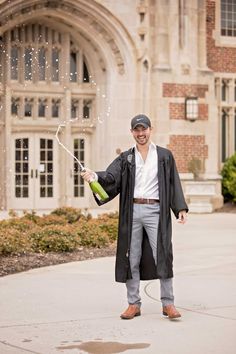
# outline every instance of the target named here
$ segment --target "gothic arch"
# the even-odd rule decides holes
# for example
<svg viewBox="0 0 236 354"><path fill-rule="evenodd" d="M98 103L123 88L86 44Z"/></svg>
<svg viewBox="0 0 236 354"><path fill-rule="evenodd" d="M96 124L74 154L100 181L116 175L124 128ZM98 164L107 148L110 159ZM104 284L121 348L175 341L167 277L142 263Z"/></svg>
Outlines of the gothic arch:
<svg viewBox="0 0 236 354"><path fill-rule="evenodd" d="M100 65L104 71L106 67L112 70L116 69L119 74L124 74L131 75L133 63L137 60L137 50L131 36L121 22L106 8L92 0L67 0L63 1L47 0L12 0L9 7L9 1L4 1L0 6L0 35L9 29L20 24L34 21L35 19L50 22L55 26L68 29L75 38L79 36L82 42L89 44L91 51L98 56Z"/></svg>

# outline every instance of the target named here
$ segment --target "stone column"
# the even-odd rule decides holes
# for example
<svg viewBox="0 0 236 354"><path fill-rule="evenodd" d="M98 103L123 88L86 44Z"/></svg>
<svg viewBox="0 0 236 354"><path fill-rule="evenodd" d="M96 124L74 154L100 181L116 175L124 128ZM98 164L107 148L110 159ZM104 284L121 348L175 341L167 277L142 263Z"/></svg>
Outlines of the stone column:
<svg viewBox="0 0 236 354"><path fill-rule="evenodd" d="M4 166L5 170L4 173L5 199L5 203L6 209L8 209L12 206L11 199L12 193L14 192L11 185L13 180L12 175L13 173L14 175L14 167L11 160L12 153L11 155L12 146L11 143L12 142L11 131L11 91L9 87L6 87L5 96L4 110L5 120L5 134L4 138L5 152L5 161Z"/></svg>
<svg viewBox="0 0 236 354"><path fill-rule="evenodd" d="M206 7L205 0L199 0L198 3L198 68L203 69L207 68L206 49Z"/></svg>
<svg viewBox="0 0 236 354"><path fill-rule="evenodd" d="M62 74L62 84L65 86L63 87L67 87L68 84L70 79L70 39L69 34L63 34L62 37L61 57L60 66L60 71Z"/></svg>
<svg viewBox="0 0 236 354"><path fill-rule="evenodd" d="M72 202L71 198L73 197L71 193L72 187L71 187L73 171L72 172L73 165L72 156L71 158L61 145L58 148L59 154L58 152L59 159L58 157L59 165L59 202L60 206L66 205L70 206ZM62 102L62 118L60 123L65 124L64 128L62 125L59 135L59 140L72 152L73 146L71 135L71 128L69 123L70 117L71 94L69 89L65 89L64 96Z"/></svg>
<svg viewBox="0 0 236 354"><path fill-rule="evenodd" d="M2 118L3 106L3 99L0 95L0 150L2 152L0 155L0 210L4 210L5 208L5 192L4 177L5 152L4 125ZM1 95L1 87L0 89L0 93Z"/></svg>
<svg viewBox="0 0 236 354"><path fill-rule="evenodd" d="M169 32L168 28L169 10L169 2L165 0L158 0L156 4L156 32L155 53L155 57L154 59L155 67L162 69L169 68Z"/></svg>

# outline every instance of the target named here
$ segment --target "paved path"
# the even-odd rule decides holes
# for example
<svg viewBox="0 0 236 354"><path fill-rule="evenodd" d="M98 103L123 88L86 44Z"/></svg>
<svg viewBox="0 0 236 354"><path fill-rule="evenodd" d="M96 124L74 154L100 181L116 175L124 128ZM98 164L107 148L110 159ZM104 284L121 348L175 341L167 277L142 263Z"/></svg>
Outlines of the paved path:
<svg viewBox="0 0 236 354"><path fill-rule="evenodd" d="M206 215L190 215L188 223L184 226L174 223L175 287L176 304L183 314L181 321L171 321L161 316L161 305L159 301L159 283L155 281L142 283L142 316L129 321L120 320L119 315L126 307L126 295L125 286L114 282L114 257L66 264L43 268L0 278L0 354L23 354L30 353L47 354L62 353L69 354L78 353L109 354L121 352L139 354L236 354L236 214L214 214Z"/></svg>

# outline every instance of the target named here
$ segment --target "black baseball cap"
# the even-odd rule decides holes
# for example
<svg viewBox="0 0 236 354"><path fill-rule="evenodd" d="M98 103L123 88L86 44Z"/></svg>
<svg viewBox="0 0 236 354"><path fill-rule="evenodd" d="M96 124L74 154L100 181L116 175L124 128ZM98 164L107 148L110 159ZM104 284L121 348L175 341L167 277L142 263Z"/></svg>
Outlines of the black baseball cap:
<svg viewBox="0 0 236 354"><path fill-rule="evenodd" d="M131 123L131 128L132 130L136 128L139 125L143 126L145 129L149 127L151 127L151 122L149 118L147 116L143 114L139 114L132 118Z"/></svg>

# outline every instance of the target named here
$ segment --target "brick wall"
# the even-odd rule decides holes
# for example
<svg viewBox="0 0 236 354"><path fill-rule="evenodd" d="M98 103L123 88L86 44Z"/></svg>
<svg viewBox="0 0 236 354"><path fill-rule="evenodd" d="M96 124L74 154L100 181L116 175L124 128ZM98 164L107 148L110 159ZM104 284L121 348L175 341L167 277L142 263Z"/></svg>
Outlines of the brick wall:
<svg viewBox="0 0 236 354"><path fill-rule="evenodd" d="M172 152L175 158L178 170L181 173L189 173L189 163L193 158L201 160L204 164L204 160L208 157L208 147L205 143L205 136L201 135L170 135L170 142L168 147Z"/></svg>
<svg viewBox="0 0 236 354"><path fill-rule="evenodd" d="M206 23L207 29L207 64L209 68L216 72L228 72L228 73L236 71L236 48L226 47L217 47L213 38L213 31L215 30L216 22L216 6L215 1L207 0L207 25Z"/></svg>
<svg viewBox="0 0 236 354"><path fill-rule="evenodd" d="M174 103L170 102L169 105L170 119L185 119L185 104L183 103ZM199 104L198 109L199 107L199 115L198 119L201 120L207 120L208 118L208 105L206 104Z"/></svg>
<svg viewBox="0 0 236 354"><path fill-rule="evenodd" d="M167 83L163 83L163 97L179 97L196 96L200 98L204 98L207 91L208 91L208 86L206 85L192 84L181 84Z"/></svg>

